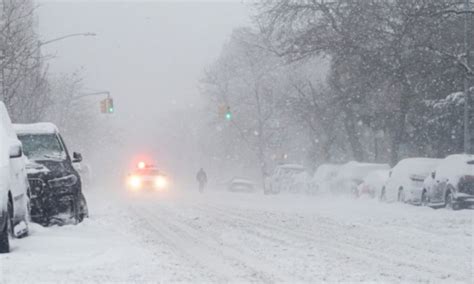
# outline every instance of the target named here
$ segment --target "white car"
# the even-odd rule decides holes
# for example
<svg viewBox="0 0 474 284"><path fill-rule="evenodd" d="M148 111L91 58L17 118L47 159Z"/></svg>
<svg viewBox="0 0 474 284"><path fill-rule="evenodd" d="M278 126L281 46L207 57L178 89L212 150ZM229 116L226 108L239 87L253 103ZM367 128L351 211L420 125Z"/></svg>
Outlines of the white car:
<svg viewBox="0 0 474 284"><path fill-rule="evenodd" d="M345 164L340 167L337 174L333 179L330 186L331 188L331 192L334 193L351 194L357 197L357 187L362 183L364 178L370 173L374 171L381 170L389 170L390 166L387 164L367 163L363 163L352 161Z"/></svg>
<svg viewBox="0 0 474 284"><path fill-rule="evenodd" d="M311 188L314 193L325 193L329 192L330 185L335 177L337 176L339 168L342 166L338 164L321 164L317 169L311 182Z"/></svg>
<svg viewBox="0 0 474 284"><path fill-rule="evenodd" d="M372 172L371 172L364 178L362 183L358 187L357 193L359 197L368 196L372 198L379 197L382 189L389 177L390 170L377 170Z"/></svg>
<svg viewBox="0 0 474 284"><path fill-rule="evenodd" d="M309 181L309 178L303 178L303 176L307 174L304 167L300 165L296 164L284 164L276 167L272 175L268 180L264 193L267 194L271 193L276 194L282 192L290 192L294 193L306 191L306 181Z"/></svg>
<svg viewBox="0 0 474 284"><path fill-rule="evenodd" d="M445 207L453 209L459 209L463 207L470 207L474 206L474 155L460 154L449 156L442 160L437 167L424 181L421 201L422 205L428 205L432 207Z"/></svg>
<svg viewBox="0 0 474 284"><path fill-rule="evenodd" d="M8 239L5 239L5 223L10 227L12 236L17 237L25 237L28 233L29 209L29 185L25 166L27 160L23 154L22 145L18 139L14 130L8 113L4 104L0 101L0 139L3 143L0 143L1 150L0 151L0 175L2 181L0 185L0 212L2 216L0 224L0 230L2 237L0 237L0 251L9 252L8 243Z"/></svg>
<svg viewBox="0 0 474 284"><path fill-rule="evenodd" d="M5 142L7 142L6 136L6 132L0 123L0 253L6 253L10 251L9 242L9 217L7 207L8 209L8 197L10 176L9 161L9 144Z"/></svg>
<svg viewBox="0 0 474 284"><path fill-rule="evenodd" d="M228 191L233 192L242 192L251 193L256 192L256 187L255 183L248 179L245 178L233 177L227 186Z"/></svg>
<svg viewBox="0 0 474 284"><path fill-rule="evenodd" d="M423 183L426 177L437 167L441 160L440 159L426 158L408 158L402 160L391 170L387 181L382 189L380 197L381 200L391 202L395 201L412 203L413 204L421 204L421 200L423 189Z"/></svg>

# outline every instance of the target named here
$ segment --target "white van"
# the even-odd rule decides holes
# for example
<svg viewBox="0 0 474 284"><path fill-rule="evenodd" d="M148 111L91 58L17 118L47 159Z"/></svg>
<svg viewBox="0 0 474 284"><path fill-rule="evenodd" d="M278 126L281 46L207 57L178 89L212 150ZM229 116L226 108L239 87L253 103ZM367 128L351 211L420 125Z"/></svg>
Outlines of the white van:
<svg viewBox="0 0 474 284"><path fill-rule="evenodd" d="M25 167L27 159L23 154L22 145L16 135L6 108L3 102L0 102L0 136L1 142L0 147L4 148L0 152L4 157L0 157L4 161L0 161L0 173L2 180L0 187L0 212L2 212L2 219L8 216L7 224L12 228L11 234L15 237L25 237L28 233L29 199L29 185ZM8 241L1 239L0 244L4 244L4 251ZM7 169L5 164L9 164ZM1 227L5 231L5 226Z"/></svg>

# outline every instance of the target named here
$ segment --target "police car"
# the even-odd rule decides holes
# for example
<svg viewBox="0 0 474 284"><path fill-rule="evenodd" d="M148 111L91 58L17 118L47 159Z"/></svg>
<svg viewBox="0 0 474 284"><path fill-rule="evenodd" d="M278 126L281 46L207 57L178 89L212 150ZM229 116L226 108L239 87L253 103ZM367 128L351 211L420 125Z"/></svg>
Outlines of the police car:
<svg viewBox="0 0 474 284"><path fill-rule="evenodd" d="M127 188L132 191L163 191L169 189L169 179L164 173L154 166L150 164L143 162L139 162L136 167L132 172L128 174L126 184L127 182Z"/></svg>

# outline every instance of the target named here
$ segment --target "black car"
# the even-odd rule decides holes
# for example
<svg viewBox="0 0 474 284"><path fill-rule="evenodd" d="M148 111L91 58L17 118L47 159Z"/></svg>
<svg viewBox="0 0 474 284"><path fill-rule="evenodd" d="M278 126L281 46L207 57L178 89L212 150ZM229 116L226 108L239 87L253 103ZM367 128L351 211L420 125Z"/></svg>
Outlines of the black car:
<svg viewBox="0 0 474 284"><path fill-rule="evenodd" d="M56 126L49 123L36 123L38 124L15 125L16 132L23 145L24 152L30 161L27 167L28 181L29 179L31 194L31 221L44 225L72 223L78 223L88 216L88 210L86 200L82 191L81 177L73 166L73 163L78 163L82 161L82 156L78 153L73 153L73 157L71 158L64 142Z"/></svg>

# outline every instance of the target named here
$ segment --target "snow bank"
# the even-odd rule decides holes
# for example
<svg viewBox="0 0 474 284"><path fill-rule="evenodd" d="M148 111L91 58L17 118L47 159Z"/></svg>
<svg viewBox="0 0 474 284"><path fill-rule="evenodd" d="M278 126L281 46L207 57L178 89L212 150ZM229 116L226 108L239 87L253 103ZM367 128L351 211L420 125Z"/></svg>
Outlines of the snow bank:
<svg viewBox="0 0 474 284"><path fill-rule="evenodd" d="M350 193L355 191L357 186L361 183L366 176L370 173L377 170L389 170L390 166L387 164L363 163L352 161L341 166L338 170L336 175L333 179L330 185L332 192L345 193Z"/></svg>

